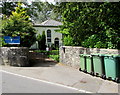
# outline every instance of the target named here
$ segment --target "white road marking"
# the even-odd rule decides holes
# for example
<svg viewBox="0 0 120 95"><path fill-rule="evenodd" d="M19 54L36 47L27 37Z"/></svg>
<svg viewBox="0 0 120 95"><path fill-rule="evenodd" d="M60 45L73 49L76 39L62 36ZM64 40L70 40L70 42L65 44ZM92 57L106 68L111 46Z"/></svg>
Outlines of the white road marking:
<svg viewBox="0 0 120 95"><path fill-rule="evenodd" d="M59 86L71 89L79 91L85 93L94 93L92 92L91 92L84 90L79 89L67 86L60 84L46 81L42 80L29 77L17 74L6 71L2 70L0 70L2 72L10 74L17 76L24 77L22 78L27 78L33 80L42 82L50 84Z"/></svg>

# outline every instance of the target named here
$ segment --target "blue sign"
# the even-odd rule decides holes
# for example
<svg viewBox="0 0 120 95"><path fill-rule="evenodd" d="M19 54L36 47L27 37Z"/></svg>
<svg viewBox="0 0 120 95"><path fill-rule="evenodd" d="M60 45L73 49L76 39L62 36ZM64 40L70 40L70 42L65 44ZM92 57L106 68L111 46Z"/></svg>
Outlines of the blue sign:
<svg viewBox="0 0 120 95"><path fill-rule="evenodd" d="M20 36L12 37L8 36L4 36L5 43L12 44L20 44Z"/></svg>

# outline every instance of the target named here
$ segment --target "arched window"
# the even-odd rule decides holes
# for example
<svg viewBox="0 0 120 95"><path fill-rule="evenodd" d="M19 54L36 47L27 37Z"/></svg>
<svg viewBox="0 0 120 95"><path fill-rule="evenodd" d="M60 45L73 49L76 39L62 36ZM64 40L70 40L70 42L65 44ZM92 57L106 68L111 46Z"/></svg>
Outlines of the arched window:
<svg viewBox="0 0 120 95"><path fill-rule="evenodd" d="M51 30L47 30L47 42L51 42Z"/></svg>

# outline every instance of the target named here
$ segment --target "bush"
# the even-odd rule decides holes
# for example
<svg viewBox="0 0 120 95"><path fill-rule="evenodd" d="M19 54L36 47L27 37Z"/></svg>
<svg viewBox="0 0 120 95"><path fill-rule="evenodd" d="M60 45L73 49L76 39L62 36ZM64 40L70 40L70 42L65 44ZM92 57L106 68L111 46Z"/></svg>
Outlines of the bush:
<svg viewBox="0 0 120 95"><path fill-rule="evenodd" d="M45 31L42 32L41 41L41 46L42 44L41 50L46 50L46 38Z"/></svg>
<svg viewBox="0 0 120 95"><path fill-rule="evenodd" d="M63 39L64 45L67 46L73 46L74 44L73 43L73 39L69 34L67 37L66 35Z"/></svg>
<svg viewBox="0 0 120 95"><path fill-rule="evenodd" d="M59 50L46 51L44 50L35 50L34 52L38 53L42 53L47 54L47 57L51 58L56 61L59 62Z"/></svg>
<svg viewBox="0 0 120 95"><path fill-rule="evenodd" d="M47 50L34 50L34 52L41 53L47 53L51 55L59 55L59 50L45 51Z"/></svg>
<svg viewBox="0 0 120 95"><path fill-rule="evenodd" d="M1 44L0 42L0 47L7 45L2 37L1 36L0 40Z"/></svg>
<svg viewBox="0 0 120 95"><path fill-rule="evenodd" d="M41 45L42 47L41 42L41 35L39 33L36 38L36 39L38 42L38 48L41 49Z"/></svg>
<svg viewBox="0 0 120 95"><path fill-rule="evenodd" d="M33 52L40 53L44 53L48 54L49 52L50 51L40 50L36 50Z"/></svg>
<svg viewBox="0 0 120 95"><path fill-rule="evenodd" d="M59 46L55 46L55 44L52 44L51 47L52 50L58 50L59 48Z"/></svg>
<svg viewBox="0 0 120 95"><path fill-rule="evenodd" d="M84 47L91 48L104 48L115 49L115 48L119 49L119 47L117 46L120 46L116 44L119 44L120 40L114 37L114 39L112 39L107 35L104 33L105 34L95 35L95 34L89 37L82 42L82 46ZM117 40L116 41L116 39L117 39ZM118 41L118 42L117 43L117 41Z"/></svg>
<svg viewBox="0 0 120 95"><path fill-rule="evenodd" d="M53 50L48 52L51 54L52 55L59 55L59 50Z"/></svg>
<svg viewBox="0 0 120 95"><path fill-rule="evenodd" d="M2 32L3 36L12 36L10 37L20 36L20 46L23 47L30 47L36 40L36 31L33 27L32 22L31 24L30 18L27 14L27 13L26 9L22 8L21 5L22 7L21 3L18 3L18 7L16 7L15 12L12 12L12 16L11 14L9 18L8 19L5 15L2 21L2 25L1 29L2 27ZM13 45L4 45L7 46L15 46Z"/></svg>
<svg viewBox="0 0 120 95"><path fill-rule="evenodd" d="M45 31L43 31L41 36L39 33L38 36L36 38L38 42L38 46L40 50L46 50L46 38Z"/></svg>
<svg viewBox="0 0 120 95"><path fill-rule="evenodd" d="M82 46L89 48L107 48L107 46L106 39L101 39L100 36L96 35L93 35L89 37L89 38L82 42Z"/></svg>
<svg viewBox="0 0 120 95"><path fill-rule="evenodd" d="M49 55L49 57L55 60L55 61L59 62L59 55Z"/></svg>

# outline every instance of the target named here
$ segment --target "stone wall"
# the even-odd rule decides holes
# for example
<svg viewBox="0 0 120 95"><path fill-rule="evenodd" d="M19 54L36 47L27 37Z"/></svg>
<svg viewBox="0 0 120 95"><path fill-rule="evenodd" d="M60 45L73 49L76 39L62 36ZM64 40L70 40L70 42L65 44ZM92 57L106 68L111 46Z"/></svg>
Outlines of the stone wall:
<svg viewBox="0 0 120 95"><path fill-rule="evenodd" d="M81 67L80 66L79 63L80 65L80 59L79 55L82 54L92 54L96 53L105 54L120 54L120 50L114 49L106 49L92 48L77 47L67 46L63 46L61 47L60 48L60 52L59 50L60 54L60 63L61 63L77 68Z"/></svg>
<svg viewBox="0 0 120 95"><path fill-rule="evenodd" d="M1 59L0 57L1 61L2 59L1 64L5 65L16 66L29 66L29 57L28 59L29 55L28 57L29 53L29 49L26 47L0 47L0 55Z"/></svg>

